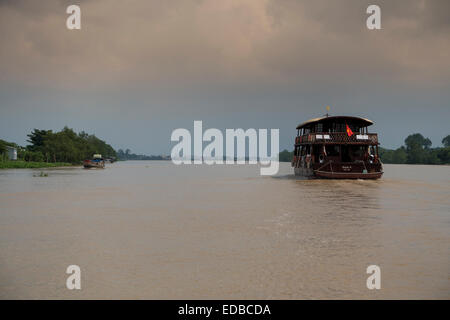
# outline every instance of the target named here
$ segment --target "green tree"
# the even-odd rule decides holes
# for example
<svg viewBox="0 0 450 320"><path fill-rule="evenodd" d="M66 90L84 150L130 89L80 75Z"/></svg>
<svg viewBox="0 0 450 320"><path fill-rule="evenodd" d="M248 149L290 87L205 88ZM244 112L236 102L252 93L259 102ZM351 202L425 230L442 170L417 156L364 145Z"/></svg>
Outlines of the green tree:
<svg viewBox="0 0 450 320"><path fill-rule="evenodd" d="M391 150L380 147L379 150L379 155L382 162L387 163L392 163L392 158L393 150Z"/></svg>
<svg viewBox="0 0 450 320"><path fill-rule="evenodd" d="M392 163L397 164L401 164L406 163L407 159L407 153L405 147L402 146L394 151L392 155Z"/></svg>
<svg viewBox="0 0 450 320"><path fill-rule="evenodd" d="M30 153L23 153L24 159L28 161L45 161L79 163L84 159L92 157L92 154L99 153L106 157L116 157L116 152L111 146L94 135L90 135L83 131L78 134L73 130L66 126L60 132L55 132L35 129L32 133L28 135L30 144L27 149Z"/></svg>
<svg viewBox="0 0 450 320"><path fill-rule="evenodd" d="M442 139L442 144L446 147L450 147L450 135L448 135Z"/></svg>
<svg viewBox="0 0 450 320"><path fill-rule="evenodd" d="M0 140L0 155L6 153L7 150L6 147L7 146L6 141L2 140Z"/></svg>
<svg viewBox="0 0 450 320"><path fill-rule="evenodd" d="M7 156L6 158L6 150L7 152L6 145L6 141L0 140L0 161L2 161L6 160Z"/></svg>
<svg viewBox="0 0 450 320"><path fill-rule="evenodd" d="M32 144L27 147L29 151L35 151L40 149L44 146L45 138L52 134L52 130L44 130L34 129L34 131L27 135L30 138L26 141Z"/></svg>
<svg viewBox="0 0 450 320"><path fill-rule="evenodd" d="M450 147L445 147L447 148L440 148L437 153L437 156L442 164L450 164Z"/></svg>
<svg viewBox="0 0 450 320"><path fill-rule="evenodd" d="M440 158L438 157L439 153L439 148L434 148L436 149L432 149L426 154L426 158L425 163L430 164L440 164L441 162Z"/></svg>
<svg viewBox="0 0 450 320"><path fill-rule="evenodd" d="M279 153L279 161L282 162L291 162L293 158L293 152L290 152L286 149Z"/></svg>
<svg viewBox="0 0 450 320"><path fill-rule="evenodd" d="M416 133L408 136L405 140L406 149L407 153L407 163L426 163L427 154L432 143L429 138L424 138L420 133Z"/></svg>

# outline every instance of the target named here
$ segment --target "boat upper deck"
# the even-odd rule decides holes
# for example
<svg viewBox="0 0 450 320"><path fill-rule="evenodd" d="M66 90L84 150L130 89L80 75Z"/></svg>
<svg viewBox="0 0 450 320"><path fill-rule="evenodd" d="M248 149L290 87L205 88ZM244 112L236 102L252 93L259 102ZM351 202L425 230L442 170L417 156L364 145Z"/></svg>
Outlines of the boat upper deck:
<svg viewBox="0 0 450 320"><path fill-rule="evenodd" d="M365 118L349 116L330 116L326 116L309 120L297 126L297 136L295 140L295 145L316 144L346 144L369 145L378 145L378 135L375 133L368 133L368 126L372 125L373 121Z"/></svg>
<svg viewBox="0 0 450 320"><path fill-rule="evenodd" d="M345 144L368 145L378 145L378 135L375 133L363 133L365 134L356 133L350 136L345 132L335 132L331 133L327 132L323 132L319 133L309 133L301 135L296 137L295 142L296 145L317 144Z"/></svg>

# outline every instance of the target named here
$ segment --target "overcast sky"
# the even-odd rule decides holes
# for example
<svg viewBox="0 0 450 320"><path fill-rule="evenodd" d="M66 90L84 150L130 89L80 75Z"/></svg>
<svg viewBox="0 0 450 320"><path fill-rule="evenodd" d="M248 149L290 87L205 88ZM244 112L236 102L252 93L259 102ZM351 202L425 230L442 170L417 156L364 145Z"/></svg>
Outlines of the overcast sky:
<svg viewBox="0 0 450 320"><path fill-rule="evenodd" d="M355 0L328 1L268 0L194 0L172 1L140 0L50 1L0 0L0 138L25 145L26 136L33 128L58 130L65 126L95 134L117 148L130 148L133 152L149 154L169 154L171 149L170 135L172 130L180 127L192 129L194 120L203 120L203 128L280 128L280 148L292 148L296 125L308 119L323 115L328 104L333 115L354 115L366 117L376 122L371 131L378 131L383 147L399 147L408 134L419 132L430 138L435 146L440 146L442 137L450 133L450 0L367 1ZM81 10L81 30L67 30L66 25L66 6L79 3ZM367 30L366 25L368 4L379 4L382 15L382 30Z"/></svg>

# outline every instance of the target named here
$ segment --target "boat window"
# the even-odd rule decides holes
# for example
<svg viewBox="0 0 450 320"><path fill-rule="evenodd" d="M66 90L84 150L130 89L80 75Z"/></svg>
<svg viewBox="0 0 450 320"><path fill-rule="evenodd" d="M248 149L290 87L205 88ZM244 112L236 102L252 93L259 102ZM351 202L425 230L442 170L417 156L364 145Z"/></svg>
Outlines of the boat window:
<svg viewBox="0 0 450 320"><path fill-rule="evenodd" d="M321 123L317 124L317 132L323 132L323 125L324 124Z"/></svg>
<svg viewBox="0 0 450 320"><path fill-rule="evenodd" d="M351 156L355 158L359 158L363 156L366 150L366 146L361 146L355 145L350 147L350 152Z"/></svg>
<svg viewBox="0 0 450 320"><path fill-rule="evenodd" d="M327 156L339 156L339 146L337 145L327 145L326 148L326 152Z"/></svg>
<svg viewBox="0 0 450 320"><path fill-rule="evenodd" d="M346 132L346 125L342 123L334 123L333 126L334 130L332 131L337 132Z"/></svg>

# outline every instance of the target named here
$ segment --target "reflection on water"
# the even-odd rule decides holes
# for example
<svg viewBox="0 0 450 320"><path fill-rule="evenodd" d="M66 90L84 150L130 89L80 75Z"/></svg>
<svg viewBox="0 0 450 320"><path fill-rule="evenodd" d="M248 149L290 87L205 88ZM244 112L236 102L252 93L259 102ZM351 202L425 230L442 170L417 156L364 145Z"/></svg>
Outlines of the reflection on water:
<svg viewBox="0 0 450 320"><path fill-rule="evenodd" d="M132 161L112 164L104 170L86 170L79 168L35 170L0 170L0 298L265 298L449 298L450 166L421 166L385 165L385 176L379 181L311 180L294 177L288 164L282 164L279 177L261 177L257 166L177 166L161 161ZM80 265L82 272L82 291L70 291L65 288L65 268L71 264ZM382 275L382 290L366 289L366 267L372 264L380 265ZM47 172L49 177L32 177L41 171Z"/></svg>

